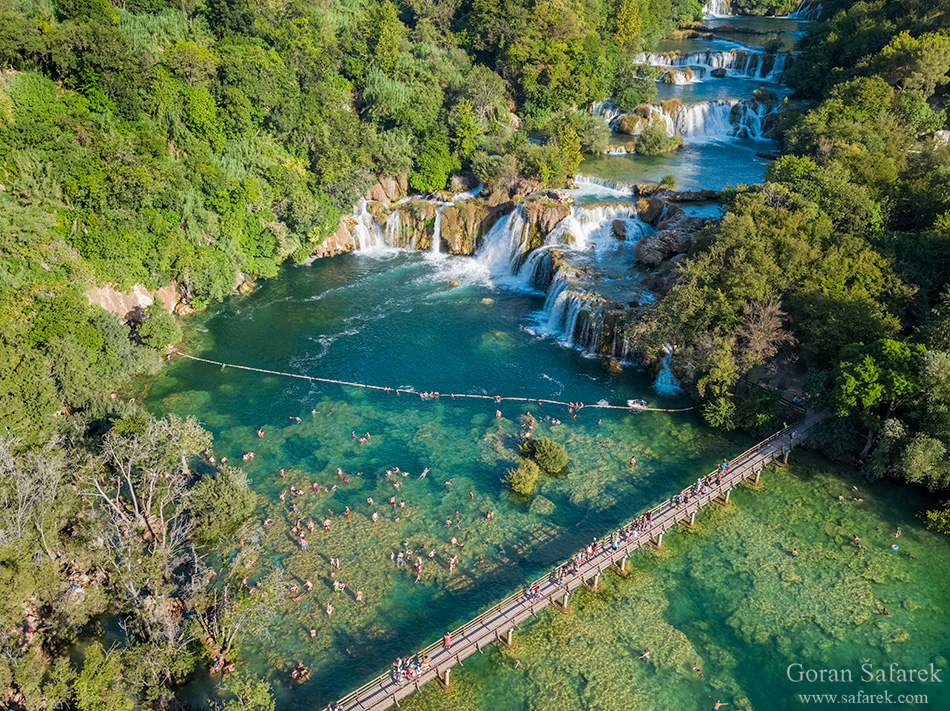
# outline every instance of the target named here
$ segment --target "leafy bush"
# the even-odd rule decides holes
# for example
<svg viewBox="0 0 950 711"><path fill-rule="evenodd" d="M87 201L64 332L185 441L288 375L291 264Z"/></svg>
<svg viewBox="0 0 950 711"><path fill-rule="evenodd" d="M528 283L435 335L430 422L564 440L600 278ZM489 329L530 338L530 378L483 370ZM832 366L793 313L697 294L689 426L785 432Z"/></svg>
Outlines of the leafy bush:
<svg viewBox="0 0 950 711"><path fill-rule="evenodd" d="M522 496L530 496L535 492L538 479L540 475L540 470L537 464L529 459L522 458L518 467L507 471L505 479L503 481L507 483L512 492Z"/></svg>
<svg viewBox="0 0 950 711"><path fill-rule="evenodd" d="M213 545L222 538L232 534L253 515L256 509L256 496L248 487L247 480L243 473L231 467L226 467L212 475L203 477L193 490L188 505L195 524L193 536L196 542L202 545Z"/></svg>
<svg viewBox="0 0 950 711"><path fill-rule="evenodd" d="M675 174L668 174L662 177L660 185L672 189L676 187L677 180Z"/></svg>
<svg viewBox="0 0 950 711"><path fill-rule="evenodd" d="M562 445L548 438L540 438L536 439L526 439L520 444L519 449L522 455L531 459L545 472L551 474L557 474L564 470L568 463L567 453Z"/></svg>
<svg viewBox="0 0 950 711"><path fill-rule="evenodd" d="M160 302L157 301L145 308L145 319L138 327L137 332L143 343L157 349L162 349L181 340L182 336L181 328L174 316L168 313Z"/></svg>
<svg viewBox="0 0 950 711"><path fill-rule="evenodd" d="M674 151L683 145L684 142L681 135L668 136L664 128L651 124L644 128L640 133L636 141L635 149L637 153L645 155L660 155Z"/></svg>
<svg viewBox="0 0 950 711"><path fill-rule="evenodd" d="M613 99L613 104L616 109L623 112L628 112L633 110L636 106L648 102L656 96L658 89L655 81L651 79L635 79L631 84L625 87L616 94Z"/></svg>

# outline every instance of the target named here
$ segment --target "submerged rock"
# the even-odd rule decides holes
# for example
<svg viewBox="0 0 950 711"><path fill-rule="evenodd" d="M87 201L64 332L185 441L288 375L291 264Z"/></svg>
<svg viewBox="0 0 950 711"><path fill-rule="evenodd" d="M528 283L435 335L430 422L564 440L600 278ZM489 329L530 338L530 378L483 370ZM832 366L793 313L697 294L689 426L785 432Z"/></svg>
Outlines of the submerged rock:
<svg viewBox="0 0 950 711"><path fill-rule="evenodd" d="M529 508L530 513L536 515L547 515L553 512L556 508L554 503L550 500L542 496L536 496L532 502Z"/></svg>
<svg viewBox="0 0 950 711"><path fill-rule="evenodd" d="M622 372L623 366L617 358L613 357L608 357L603 360L603 366L608 372L616 374Z"/></svg>

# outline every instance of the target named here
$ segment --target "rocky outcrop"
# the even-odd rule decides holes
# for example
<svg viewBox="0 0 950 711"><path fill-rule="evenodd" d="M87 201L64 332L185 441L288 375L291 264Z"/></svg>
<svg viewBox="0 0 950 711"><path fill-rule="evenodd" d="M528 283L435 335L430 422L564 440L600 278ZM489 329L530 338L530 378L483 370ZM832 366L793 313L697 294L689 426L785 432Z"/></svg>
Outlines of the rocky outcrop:
<svg viewBox="0 0 950 711"><path fill-rule="evenodd" d="M637 260L648 266L655 267L659 265L666 259L672 256L686 253L692 245L698 232L707 224L707 218L689 217L677 208L672 208L668 216L657 225L657 231L640 239L634 247L634 255Z"/></svg>
<svg viewBox="0 0 950 711"><path fill-rule="evenodd" d="M721 191L713 190L701 190L697 191L669 191L663 194L664 199L673 202L705 202L718 201L722 195Z"/></svg>
<svg viewBox="0 0 950 711"><path fill-rule="evenodd" d="M364 196L368 200L380 202L396 202L407 194L408 188L408 184L406 178L394 178L390 176L380 175L377 183L370 187Z"/></svg>
<svg viewBox="0 0 950 711"><path fill-rule="evenodd" d="M124 319L140 317L141 310L158 300L163 305L167 311L172 312L178 301L178 292L176 282L171 282L166 286L156 290L149 290L143 285L134 285L128 292L121 292L110 286L100 286L89 289L86 293L90 303L94 303Z"/></svg>
<svg viewBox="0 0 950 711"><path fill-rule="evenodd" d="M544 242L545 238L555 227L561 221L571 213L572 198L566 194L562 197L557 194L561 191L551 191L538 199L525 202L525 217L528 224L528 236L525 246L525 252L539 248Z"/></svg>
<svg viewBox="0 0 950 711"><path fill-rule="evenodd" d="M615 239L619 241L625 241L626 237L626 224L621 220L612 220L612 233Z"/></svg>
<svg viewBox="0 0 950 711"><path fill-rule="evenodd" d="M663 200L653 197L641 198L637 203L637 212L640 219L644 222L656 226L657 222L663 213L663 211L667 206Z"/></svg>
<svg viewBox="0 0 950 711"><path fill-rule="evenodd" d="M353 220L349 217L342 219L338 228L334 234L324 240L313 252L313 258L321 258L343 253L353 250L355 247L355 241L352 232Z"/></svg>
<svg viewBox="0 0 950 711"><path fill-rule="evenodd" d="M401 216L400 227L395 246L406 248L413 248L420 251L425 251L431 249L437 205L429 200L414 199L393 207Z"/></svg>
<svg viewBox="0 0 950 711"><path fill-rule="evenodd" d="M679 278L680 272L680 267L687 259L687 254L678 254L662 262L650 277L644 281L644 286L658 296L665 296L670 290Z"/></svg>
<svg viewBox="0 0 950 711"><path fill-rule="evenodd" d="M499 218L510 211L510 204L492 207L481 201L469 200L448 206L443 209L440 227L441 240L450 254L473 254L481 237L488 232Z"/></svg>

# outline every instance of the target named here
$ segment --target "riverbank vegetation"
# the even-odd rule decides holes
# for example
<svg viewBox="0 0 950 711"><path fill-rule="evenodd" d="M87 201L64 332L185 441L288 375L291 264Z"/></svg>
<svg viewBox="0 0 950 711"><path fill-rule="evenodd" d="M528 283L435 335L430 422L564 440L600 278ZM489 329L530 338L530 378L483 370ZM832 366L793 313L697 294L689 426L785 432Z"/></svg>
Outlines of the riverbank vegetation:
<svg viewBox="0 0 950 711"><path fill-rule="evenodd" d="M802 40L802 52L786 76L797 95L813 102L784 112L784 156L773 163L762 186L738 187L729 194L726 216L700 239L681 271L680 279L647 318L630 325L632 338L647 355L665 342L679 345L672 365L702 401L706 420L720 428L774 426L758 399L746 396L749 380L762 379L769 367L808 373L806 391L813 406L828 408L838 417L821 439L824 451L858 460L869 477L898 476L939 490L950 486L950 467L947 410L950 405L947 306L950 290L947 256L950 207L946 199L950 151L938 131L946 126L945 102L950 54L949 19L933 5L899 2L825 2L822 18Z"/></svg>
<svg viewBox="0 0 950 711"><path fill-rule="evenodd" d="M0 684L20 708L132 708L169 695L200 664L221 668L237 636L261 629L273 611L266 599L227 587L239 572L224 566L257 502L238 472L194 470L194 458L211 440L195 422L144 418L118 391L131 375L158 369L161 349L181 336L174 319L155 307L130 324L90 304L84 292L93 284L176 286L183 301L196 310L231 292L238 278L271 278L283 262L307 258L381 174L405 179L417 190L440 190L458 172L506 194L566 184L584 153L604 150L606 129L582 109L611 95L631 106L651 97L632 57L701 12L701 0L592 2L493 0L454 2L250 3L244 0L109 3L104 0L0 1L0 471L2 576ZM852 4L828 1L824 21L807 35L790 81L814 106L786 116L787 157L776 162L765 185L732 193L727 214L692 253L676 286L632 335L649 357L649 343L680 343L673 365L704 403L707 420L721 427L755 426L763 415L735 397L743 378L778 355L800 355L839 418L827 440L843 453L862 453L871 475L901 475L937 488L950 484L950 366L950 274L946 274L950 156L930 135L944 125L948 15L907 0ZM234 674L235 708L267 708L267 686ZM83 635L101 637L103 620L116 618L124 627L74 660L69 652Z"/></svg>

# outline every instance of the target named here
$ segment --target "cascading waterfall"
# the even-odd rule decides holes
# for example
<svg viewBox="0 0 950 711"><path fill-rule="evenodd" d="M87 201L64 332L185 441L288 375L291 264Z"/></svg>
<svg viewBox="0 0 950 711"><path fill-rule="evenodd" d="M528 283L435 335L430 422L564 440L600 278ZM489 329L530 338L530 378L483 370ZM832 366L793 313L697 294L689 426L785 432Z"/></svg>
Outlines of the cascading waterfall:
<svg viewBox="0 0 950 711"><path fill-rule="evenodd" d="M708 0L708 1L703 8L702 11L704 17L727 17L731 15L731 11L730 0Z"/></svg>
<svg viewBox="0 0 950 711"><path fill-rule="evenodd" d="M379 252L386 248L386 239L379 225L367 209L367 201L361 198L354 208L353 216L355 223L353 230L358 251L366 253Z"/></svg>
<svg viewBox="0 0 950 711"><path fill-rule="evenodd" d="M821 3L813 0L803 0L794 11L787 16L790 18L811 21L815 21L819 19L822 9Z"/></svg>
<svg viewBox="0 0 950 711"><path fill-rule="evenodd" d="M401 224L401 213L397 210L393 210L387 218L385 225L385 240L388 245L396 245L399 243Z"/></svg>
<svg viewBox="0 0 950 711"><path fill-rule="evenodd" d="M441 236L441 225L442 213L446 206L446 204L440 204L437 208L433 229L433 232L431 246L431 253L434 255L440 255L439 247Z"/></svg>
<svg viewBox="0 0 950 711"><path fill-rule="evenodd" d="M582 251L592 246L595 250L604 247L604 238L607 238L607 244L613 242L612 231L612 221L619 219L634 219L638 216L634 205L605 205L593 207L574 207L569 215L559 222L544 240L546 245L568 244L578 251Z"/></svg>
<svg viewBox="0 0 950 711"><path fill-rule="evenodd" d="M679 383L673 374L670 368L670 363L672 358L673 352L672 346L668 344L664 348L664 354L661 359L661 369L657 376L656 380L653 387L660 395L672 395L682 391Z"/></svg>
<svg viewBox="0 0 950 711"><path fill-rule="evenodd" d="M565 345L594 353L626 358L628 345L608 324L627 306L618 305L589 289L590 277L585 275L587 266L571 266L575 262L597 269L606 259L619 250L630 250L633 243L653 228L640 221L634 204L574 207L546 236L543 245L524 256L529 228L522 205L494 226L484 238L477 259L495 276L507 277L507 283L517 289L546 291L545 305L535 317L538 333L560 339ZM614 227L615 222L623 223L624 233L618 236ZM629 275L629 265L621 273Z"/></svg>
<svg viewBox="0 0 950 711"><path fill-rule="evenodd" d="M609 125L620 116L623 112L614 107L611 99L606 99L606 100L593 103L591 110L592 116L602 116Z"/></svg>
<svg viewBox="0 0 950 711"><path fill-rule="evenodd" d="M681 134L683 138L693 143L714 140L721 140L736 137L760 140L768 138L764 129L764 120L767 115L778 110L776 105L762 102L739 100L734 99L684 104L675 107L672 112L654 104L648 104L649 118L642 119L640 126L633 132L636 136L642 127L648 124L663 126L668 135Z"/></svg>
<svg viewBox="0 0 950 711"><path fill-rule="evenodd" d="M524 205L518 205L507 217L498 220L483 238L481 246L477 254L477 260L486 267L489 273L495 277L504 276L510 276L514 270L519 256L523 251L522 243L527 239L529 225L525 219Z"/></svg>
<svg viewBox="0 0 950 711"><path fill-rule="evenodd" d="M716 51L712 50L684 53L639 53L635 60L637 64L668 68L672 70L660 80L672 83L686 83L713 78L711 73L717 69L724 69L729 77L751 78L778 83L787 63L789 53L783 52L772 54L745 49L736 49L727 51Z"/></svg>
<svg viewBox="0 0 950 711"><path fill-rule="evenodd" d="M635 194L635 186L631 184L612 181L595 176L579 174L575 174L573 178L573 182L578 189L583 190L589 188L596 190L599 194L606 190L615 193L619 196L627 196Z"/></svg>

